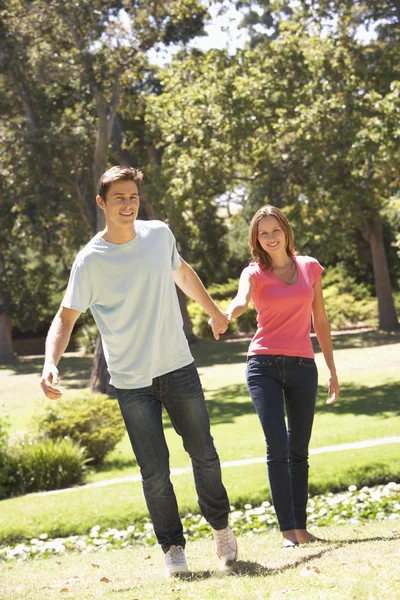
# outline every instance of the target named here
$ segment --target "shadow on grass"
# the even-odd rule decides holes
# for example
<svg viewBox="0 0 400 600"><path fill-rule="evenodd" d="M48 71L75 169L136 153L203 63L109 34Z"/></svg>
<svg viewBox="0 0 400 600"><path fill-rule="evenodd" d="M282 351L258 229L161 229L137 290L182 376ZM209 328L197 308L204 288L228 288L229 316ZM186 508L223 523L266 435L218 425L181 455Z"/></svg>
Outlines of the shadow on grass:
<svg viewBox="0 0 400 600"><path fill-rule="evenodd" d="M232 364L239 363L243 364L243 369L245 364L249 343L249 341L238 340L226 341L219 341L202 339L197 342L195 346L191 346L191 351L195 360L196 364L198 368L222 364Z"/></svg>
<svg viewBox="0 0 400 600"><path fill-rule="evenodd" d="M239 561L230 567L230 573L246 576L268 576L281 573L307 564L310 560L314 560L320 558L327 553L331 553L340 548L352 544L361 544L371 542L386 542L400 539L400 533L397 532L389 537L382 536L378 536L363 538L348 539L339 541L327 541L323 542L324 548L316 548L315 551L308 551L311 549L308 545L290 550L286 550L282 551L282 555L295 557L295 560L289 562L282 566L269 566L255 562L249 561ZM303 548L307 548L307 554L303 556L299 556ZM209 577L208 572L200 574L204 578Z"/></svg>
<svg viewBox="0 0 400 600"><path fill-rule="evenodd" d="M67 388L78 388L87 387L89 381L93 360L91 357L82 356L69 356L62 358L59 366L60 376L63 385ZM5 365L0 365L0 370L12 370L14 375L38 374L40 376L43 366L43 357L21 357L15 362Z"/></svg>
<svg viewBox="0 0 400 600"><path fill-rule="evenodd" d="M247 339L236 338L225 340L217 341L210 339L201 339L191 348L197 367L203 367L221 364L232 363L245 363L247 352L252 335ZM366 332L354 333L340 333L332 336L334 350L373 347L400 343L400 331L386 332L375 330ZM313 335L312 340L315 353L321 352L317 339Z"/></svg>
<svg viewBox="0 0 400 600"><path fill-rule="evenodd" d="M132 457L130 458L120 459L116 458L107 460L107 457L102 465L97 465L93 472L97 473L108 472L114 470L121 470L130 469L137 466L137 462L132 452Z"/></svg>
<svg viewBox="0 0 400 600"><path fill-rule="evenodd" d="M389 332L375 330L371 331L358 333L341 333L332 335L333 347L334 350L357 348L375 347L384 345L388 345L400 343L400 330ZM314 336L312 340L315 352L321 351L320 350L318 343Z"/></svg>
<svg viewBox="0 0 400 600"><path fill-rule="evenodd" d="M211 339L199 339L195 345L191 347L192 352L198 367L204 367L221 364L228 364L245 363L246 357L251 336L246 339L236 338L218 341ZM375 330L358 333L344 333L337 335L333 335L333 343L334 349L358 348L373 347L400 343L400 331L386 332ZM61 358L60 371L63 378L70 380L77 379L89 380L93 358L85 356L69 356ZM43 365L43 356L27 357L20 356L16 361L0 366L0 370L10 370L16 374L40 373ZM316 352L321 351L314 335L312 342Z"/></svg>
<svg viewBox="0 0 400 600"><path fill-rule="evenodd" d="M400 382L389 382L380 386L372 387L348 384L342 385L340 393L340 399L332 406L325 405L326 397L326 389L320 387L318 393L317 412L332 411L339 414L368 415L369 416L377 415L387 418L400 415Z"/></svg>
<svg viewBox="0 0 400 600"><path fill-rule="evenodd" d="M333 412L340 414L378 416L385 418L389 418L400 415L400 382L390 382L381 386L371 387L347 384L342 386L340 398L334 406L326 405L326 387L319 386L316 413ZM210 392L206 392L206 402L212 426L225 423L232 423L235 419L248 414L255 414L255 409L248 392L246 384L232 384ZM164 410L164 428L172 427L167 415Z"/></svg>
<svg viewBox="0 0 400 600"><path fill-rule="evenodd" d="M400 382L392 382L376 387L371 387L348 384L342 385L340 400L333 406L325 405L326 397L326 390L325 386L320 386L318 391L317 412L334 411L338 414L344 414L378 416L389 418L400 414ZM249 414L255 414L255 409L249 395L246 384L233 384L206 393L206 401L212 424L231 423L238 417Z"/></svg>

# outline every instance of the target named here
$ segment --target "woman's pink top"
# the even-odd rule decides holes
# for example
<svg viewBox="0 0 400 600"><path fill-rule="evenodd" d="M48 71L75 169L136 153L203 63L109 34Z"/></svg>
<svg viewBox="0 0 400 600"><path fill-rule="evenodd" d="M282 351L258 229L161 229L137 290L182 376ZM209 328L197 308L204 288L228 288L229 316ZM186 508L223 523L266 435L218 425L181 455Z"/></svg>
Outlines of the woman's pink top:
<svg viewBox="0 0 400 600"><path fill-rule="evenodd" d="M296 283L289 285L281 281L272 270L263 270L258 263L252 263L244 270L252 276L253 284L252 297L257 313L257 320L258 328L250 344L248 355L265 354L272 354L313 358L314 354L310 336L312 303L314 299L314 284L320 279L323 268L316 259L308 256L294 256L298 275Z"/></svg>

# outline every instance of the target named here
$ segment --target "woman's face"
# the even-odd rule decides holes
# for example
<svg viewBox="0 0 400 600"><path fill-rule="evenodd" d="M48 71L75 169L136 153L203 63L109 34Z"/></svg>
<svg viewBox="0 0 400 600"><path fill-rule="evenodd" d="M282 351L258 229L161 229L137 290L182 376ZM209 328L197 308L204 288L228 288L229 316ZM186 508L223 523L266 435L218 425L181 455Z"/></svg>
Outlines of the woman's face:
<svg viewBox="0 0 400 600"><path fill-rule="evenodd" d="M258 232L257 239L263 249L271 256L278 253L286 252L286 236L284 231L277 218L271 215L269 215L262 218L258 223Z"/></svg>

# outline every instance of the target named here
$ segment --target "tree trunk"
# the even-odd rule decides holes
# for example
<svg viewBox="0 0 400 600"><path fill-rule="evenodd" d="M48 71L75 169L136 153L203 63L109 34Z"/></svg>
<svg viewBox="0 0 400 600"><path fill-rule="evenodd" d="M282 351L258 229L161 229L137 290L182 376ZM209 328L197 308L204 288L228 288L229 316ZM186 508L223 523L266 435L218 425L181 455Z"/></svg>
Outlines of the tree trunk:
<svg viewBox="0 0 400 600"><path fill-rule="evenodd" d="M4 364L12 362L16 360L13 350L11 328L12 330L11 317L6 314L0 314L0 364Z"/></svg>
<svg viewBox="0 0 400 600"><path fill-rule="evenodd" d="M187 299L185 294L176 286L180 308L183 320L183 327L185 335L188 341L189 345L193 345L196 343L197 339L193 331L192 323L190 319L187 307Z"/></svg>
<svg viewBox="0 0 400 600"><path fill-rule="evenodd" d="M375 214L368 220L367 229L364 235L370 245L372 257L375 286L376 293L378 301L379 323L380 329L390 331L398 328L399 324L395 308L385 249L384 246L382 232L382 222L379 212L375 212Z"/></svg>
<svg viewBox="0 0 400 600"><path fill-rule="evenodd" d="M188 341L189 345L194 345L197 340L195 333L194 335L191 319L190 319L187 307L187 298L185 294L178 288L177 289L179 302L183 320L183 327L185 335ZM179 238L180 250L180 254L185 261L189 262L188 258L189 252L186 239L182 237Z"/></svg>
<svg viewBox="0 0 400 600"><path fill-rule="evenodd" d="M98 334L96 342L95 351L91 375L89 386L91 390L115 396L115 389L109 382L109 375L105 359L100 335Z"/></svg>

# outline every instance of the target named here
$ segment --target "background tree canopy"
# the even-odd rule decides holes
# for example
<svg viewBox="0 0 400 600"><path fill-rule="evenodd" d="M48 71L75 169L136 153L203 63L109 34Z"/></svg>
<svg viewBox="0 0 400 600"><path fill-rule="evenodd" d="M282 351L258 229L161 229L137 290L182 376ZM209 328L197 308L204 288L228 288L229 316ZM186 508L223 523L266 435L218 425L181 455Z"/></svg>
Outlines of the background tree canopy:
<svg viewBox="0 0 400 600"><path fill-rule="evenodd" d="M400 137L400 4L395 1L349 0L288 2L267 0L231 2L241 11L249 42L232 53L223 50L195 51L189 41L204 32L212 2L198 0L120 1L1 0L0 5L0 359L13 358L11 331L34 331L50 322L62 295L74 253L103 225L94 201L96 181L105 168L115 163L139 166L145 173L141 217L167 220L176 235L181 255L190 261L208 286L237 277L249 258L246 239L249 219L257 208L268 202L283 208L293 224L298 250L316 256L327 266L341 265L342 279L349 275L378 300L380 328L391 330L398 325L393 295L398 290L400 237L399 197ZM173 43L180 48L163 68L149 63L148 50ZM98 348L94 371L95 386L104 389L104 377ZM187 335L191 325L184 310Z"/></svg>

